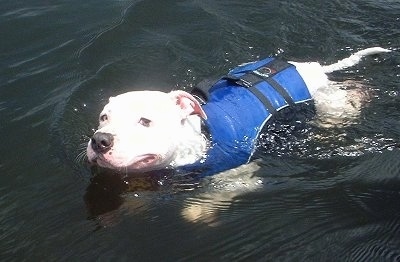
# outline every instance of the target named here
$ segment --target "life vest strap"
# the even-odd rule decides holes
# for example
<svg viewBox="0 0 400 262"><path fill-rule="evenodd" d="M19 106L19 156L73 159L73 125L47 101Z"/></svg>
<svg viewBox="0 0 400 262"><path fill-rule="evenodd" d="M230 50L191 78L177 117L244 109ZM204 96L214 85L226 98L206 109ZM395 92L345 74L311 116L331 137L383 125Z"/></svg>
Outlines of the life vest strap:
<svg viewBox="0 0 400 262"><path fill-rule="evenodd" d="M196 97L201 104L205 104L209 100L210 90L216 83L222 80L231 81L238 85L245 87L259 99L268 111L272 114L277 111L271 102L256 86L262 82L266 82L281 95L288 105L293 105L295 104L291 96L278 82L273 79L274 75L292 66L294 66L283 60L278 59L274 59L257 68L246 68L252 66L252 64L242 66L231 71L228 75L215 79L207 79L200 82L192 89L191 94Z"/></svg>
<svg viewBox="0 0 400 262"><path fill-rule="evenodd" d="M273 114L277 111L271 102L256 86L258 84L265 81L262 77L258 76L252 72L250 72L238 77L231 75L227 75L222 78L222 79L233 82L248 89L252 94L256 96L268 111L269 113Z"/></svg>
<svg viewBox="0 0 400 262"><path fill-rule="evenodd" d="M210 93L209 91L214 84L220 80L220 78L216 78L218 79L205 79L198 83L190 92L199 102L202 105L206 104L210 97Z"/></svg>
<svg viewBox="0 0 400 262"><path fill-rule="evenodd" d="M261 75L261 76L264 80L266 82L274 88L285 100L288 104L288 105L292 106L295 104L291 96L290 95L283 86L278 83L274 78L270 77L265 77ZM253 71L252 73L254 73Z"/></svg>

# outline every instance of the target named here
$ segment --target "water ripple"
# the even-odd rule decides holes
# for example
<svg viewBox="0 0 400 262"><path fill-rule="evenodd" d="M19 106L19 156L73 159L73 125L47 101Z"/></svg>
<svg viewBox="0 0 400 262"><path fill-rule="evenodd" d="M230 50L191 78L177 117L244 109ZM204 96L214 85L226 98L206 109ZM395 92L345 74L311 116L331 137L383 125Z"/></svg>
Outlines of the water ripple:
<svg viewBox="0 0 400 262"><path fill-rule="evenodd" d="M51 12L59 8L59 6L57 5L51 5L47 6L26 7L8 11L0 15L2 17L9 18L7 19L12 19L28 17L34 17L43 15L49 12Z"/></svg>

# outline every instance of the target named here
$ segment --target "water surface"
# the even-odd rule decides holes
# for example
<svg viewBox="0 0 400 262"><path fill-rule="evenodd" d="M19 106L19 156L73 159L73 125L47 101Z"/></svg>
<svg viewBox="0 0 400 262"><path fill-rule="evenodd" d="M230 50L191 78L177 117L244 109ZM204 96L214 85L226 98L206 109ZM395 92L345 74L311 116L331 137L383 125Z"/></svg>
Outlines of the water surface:
<svg viewBox="0 0 400 262"><path fill-rule="evenodd" d="M79 156L97 124L97 114L110 96L130 90L155 90L188 89L202 79L222 75L238 64L270 55L279 55L290 60L332 63L359 49L378 45L397 51L400 45L400 1L380 0L294 1L156 1L152 0L138 1L6 1L0 3L0 131L2 154L0 161L0 255L3 261L156 261L232 261L248 260L257 261L298 260L315 261L400 261L400 120L399 92L400 80L400 57L398 51L366 59L356 67L331 75L336 81L351 80L359 82L373 95L370 102L364 107L357 125L327 130L313 130L327 139L321 140L300 138L282 147L271 145L260 150L260 170L244 169L244 175L251 174L263 181L261 187L230 198L225 194L232 185L227 182L196 181L170 177L162 172L154 174L155 178L137 177L123 181L113 174L97 172L86 165ZM201 216L194 223L186 221L181 214L183 209L201 204L209 216Z"/></svg>

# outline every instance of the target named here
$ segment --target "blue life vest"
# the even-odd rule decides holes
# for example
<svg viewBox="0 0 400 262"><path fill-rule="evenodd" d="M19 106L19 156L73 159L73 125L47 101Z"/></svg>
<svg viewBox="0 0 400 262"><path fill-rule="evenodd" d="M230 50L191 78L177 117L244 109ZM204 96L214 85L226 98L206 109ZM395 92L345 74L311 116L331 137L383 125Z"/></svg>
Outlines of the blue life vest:
<svg viewBox="0 0 400 262"><path fill-rule="evenodd" d="M205 87L199 86L193 90L192 94L200 98L203 103L202 107L208 118L203 122L210 135L210 147L205 158L193 164L183 167L182 170L198 172L203 176L210 175L239 166L248 162L255 150L256 141L265 123L278 111L291 105L311 100L311 96L306 85L294 66L284 61L273 58L267 58L263 60L242 65L230 71L228 75L223 77L213 84Z"/></svg>

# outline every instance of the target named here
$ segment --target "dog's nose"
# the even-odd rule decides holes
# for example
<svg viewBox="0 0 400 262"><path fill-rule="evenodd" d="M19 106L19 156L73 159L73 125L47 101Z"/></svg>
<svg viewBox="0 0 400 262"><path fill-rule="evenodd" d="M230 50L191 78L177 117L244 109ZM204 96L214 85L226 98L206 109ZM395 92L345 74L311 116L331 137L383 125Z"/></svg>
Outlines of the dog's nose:
<svg viewBox="0 0 400 262"><path fill-rule="evenodd" d="M100 153L104 153L108 151L113 145L113 135L109 133L108 133L96 132L91 139L91 143L92 149L96 152Z"/></svg>

